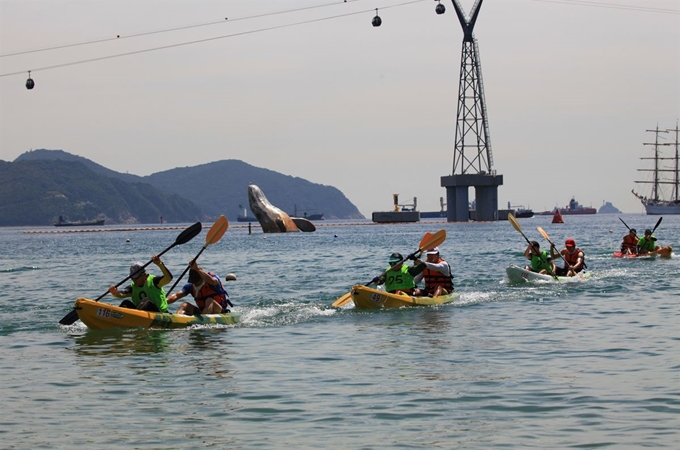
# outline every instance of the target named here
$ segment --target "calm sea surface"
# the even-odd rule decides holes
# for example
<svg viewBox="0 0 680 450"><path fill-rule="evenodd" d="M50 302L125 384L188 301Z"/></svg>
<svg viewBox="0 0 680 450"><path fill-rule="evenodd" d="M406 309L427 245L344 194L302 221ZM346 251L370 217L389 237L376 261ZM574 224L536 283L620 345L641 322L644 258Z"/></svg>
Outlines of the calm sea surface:
<svg viewBox="0 0 680 450"><path fill-rule="evenodd" d="M0 228L0 399L0 449L260 448L425 449L679 448L680 424L680 257L652 260L622 260L611 257L626 230L615 214L584 217L565 216L565 224L552 225L550 216L519 220L526 235L545 244L535 226L541 226L558 245L571 236L584 251L593 277L581 283L510 285L504 271L510 263L523 264L524 238L507 222L458 224L439 222L399 225L320 223L316 233L269 235L232 223L222 240L206 249L199 262L220 274L235 273L239 280L226 284L243 322L235 326L162 331L152 330L89 331L80 321L68 328L57 324L79 296L95 298L126 277L131 261L145 261L172 244L181 230L166 230L32 234L23 228ZM365 312L349 307L337 311L329 305L356 283L365 283L383 271L390 252L415 252L424 233L444 228L448 237L440 250L453 266L461 303L442 307ZM162 258L176 276L205 243L206 229L190 243L173 248ZM666 216L656 233L661 244L680 248L680 217ZM621 215L628 225L641 230L654 226L657 216Z"/></svg>

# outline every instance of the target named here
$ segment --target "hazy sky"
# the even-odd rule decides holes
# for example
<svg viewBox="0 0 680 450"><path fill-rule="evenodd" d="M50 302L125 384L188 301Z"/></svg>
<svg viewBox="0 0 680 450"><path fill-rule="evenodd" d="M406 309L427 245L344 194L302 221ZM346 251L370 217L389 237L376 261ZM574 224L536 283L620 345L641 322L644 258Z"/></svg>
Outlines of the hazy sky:
<svg viewBox="0 0 680 450"><path fill-rule="evenodd" d="M60 149L90 159L113 170L140 175L231 158L340 189L365 216L392 208L392 193L400 193L400 204L418 198L419 211L439 210L439 198L446 195L439 178L451 174L461 52L463 34L450 0L442 0L447 14L436 15L433 0L221 0L0 0L0 159L10 161L32 148ZM650 156L654 135L644 130L675 127L680 115L680 0L484 0L475 30L481 57L495 170L505 177L499 192L499 208L510 202L540 211L566 205L572 195L582 204L599 208L606 199L625 212L644 212L631 190L649 191L633 182L644 178L639 157ZM79 64L72 63L169 46L163 49ZM31 53L22 52L94 41L102 42ZM378 28L370 26L377 6L384 25ZM24 87L29 69L36 84L31 92ZM460 0L467 13L475 1Z"/></svg>

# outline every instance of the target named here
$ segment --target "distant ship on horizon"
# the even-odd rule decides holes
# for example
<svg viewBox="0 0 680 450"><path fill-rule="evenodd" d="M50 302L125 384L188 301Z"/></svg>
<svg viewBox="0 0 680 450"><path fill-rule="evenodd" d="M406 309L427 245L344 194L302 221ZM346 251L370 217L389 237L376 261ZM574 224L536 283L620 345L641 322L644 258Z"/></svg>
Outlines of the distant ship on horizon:
<svg viewBox="0 0 680 450"><path fill-rule="evenodd" d="M647 184L652 184L651 197L642 196L633 190L631 192L640 200L646 211L646 215L676 215L680 214L680 192L679 141L678 137L680 130L676 123L676 128L672 130L666 130L660 131L657 126L655 130L646 130L649 132L655 132L655 143L645 143L645 145L653 145L654 151L654 157L645 157L639 158L654 160L654 165L652 169L638 169L638 171L647 172L653 172L653 181L635 181L636 183ZM659 133L666 133L671 131L675 132L675 143L659 143ZM675 156L663 156L660 150L660 146L675 146ZM663 195L662 189L665 184L671 186L670 195ZM666 163L671 160L671 164Z"/></svg>
<svg viewBox="0 0 680 450"><path fill-rule="evenodd" d="M538 214L541 215L553 215L558 209L561 215L584 215L597 214L597 209L580 205L573 196L566 208L555 208L550 211L544 211Z"/></svg>

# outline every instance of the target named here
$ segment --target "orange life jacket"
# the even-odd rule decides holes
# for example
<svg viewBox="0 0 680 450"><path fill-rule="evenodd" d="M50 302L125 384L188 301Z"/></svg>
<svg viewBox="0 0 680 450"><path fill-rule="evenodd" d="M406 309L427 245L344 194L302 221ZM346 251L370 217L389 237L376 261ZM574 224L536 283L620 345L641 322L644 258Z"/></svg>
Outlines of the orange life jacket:
<svg viewBox="0 0 680 450"><path fill-rule="evenodd" d="M629 234L628 234L623 237L623 242L621 247L621 251L624 252L628 249L635 253L638 240L638 238Z"/></svg>
<svg viewBox="0 0 680 450"><path fill-rule="evenodd" d="M230 304L226 290L223 287L220 278L214 272L208 272L209 275L217 279L218 283L214 286L207 283L204 283L202 287L197 291L194 286L193 291L194 291L193 296L198 307L202 309L205 308L205 300L212 297L223 309L227 309Z"/></svg>
<svg viewBox="0 0 680 450"><path fill-rule="evenodd" d="M445 275L438 271L429 269L425 269L423 273L424 274L423 278L425 282L425 289L428 294L432 294L438 286L442 286L449 294L453 291L453 284L450 264L446 263L449 269L449 274ZM440 258L438 262L446 262L446 260Z"/></svg>
<svg viewBox="0 0 680 450"><path fill-rule="evenodd" d="M582 252L579 248L575 248L575 252L571 253L567 250L564 255L563 255L568 265L575 266L577 263L578 259L578 255L581 251ZM583 263L583 267L585 267L585 254L582 259Z"/></svg>

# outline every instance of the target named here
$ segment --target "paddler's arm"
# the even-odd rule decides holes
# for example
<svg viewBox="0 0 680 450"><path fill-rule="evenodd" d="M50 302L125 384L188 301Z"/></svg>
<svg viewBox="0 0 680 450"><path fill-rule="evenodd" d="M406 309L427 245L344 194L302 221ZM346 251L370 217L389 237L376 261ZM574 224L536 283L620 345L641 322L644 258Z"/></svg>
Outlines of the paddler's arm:
<svg viewBox="0 0 680 450"><path fill-rule="evenodd" d="M419 276L417 275L422 274L427 267L427 265L420 260L419 259L415 259L414 261L414 265L409 268L408 271L409 274L414 277Z"/></svg>
<svg viewBox="0 0 680 450"><path fill-rule="evenodd" d="M210 275L205 271L197 264L195 260L193 260L191 264L191 269L195 270L200 276L203 281L208 284L212 286L214 286L218 284L218 283L217 279Z"/></svg>
<svg viewBox="0 0 680 450"><path fill-rule="evenodd" d="M556 253L556 248L554 244L551 244L550 249L550 255L552 259L560 257L561 253L561 251Z"/></svg>
<svg viewBox="0 0 680 450"><path fill-rule="evenodd" d="M121 291L118 290L116 286L112 285L108 288L108 292L112 295L117 298L121 298L130 297L131 295L131 290L129 286L124 289Z"/></svg>
<svg viewBox="0 0 680 450"><path fill-rule="evenodd" d="M168 296L167 296L166 300L168 304L171 304L182 298L184 298L187 294L182 290L175 293Z"/></svg>
<svg viewBox="0 0 680 450"><path fill-rule="evenodd" d="M167 268L160 258L155 254L152 258L152 262L157 265L160 269L163 275L155 286L160 287L167 285L171 280L172 282L173 277L171 273Z"/></svg>

